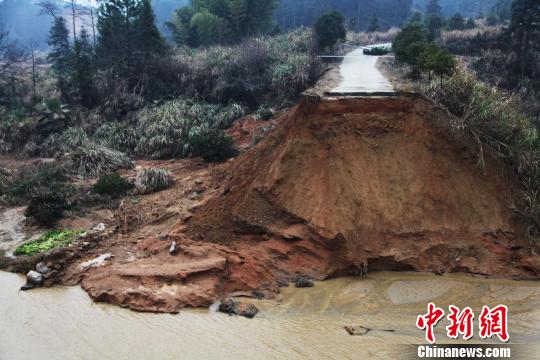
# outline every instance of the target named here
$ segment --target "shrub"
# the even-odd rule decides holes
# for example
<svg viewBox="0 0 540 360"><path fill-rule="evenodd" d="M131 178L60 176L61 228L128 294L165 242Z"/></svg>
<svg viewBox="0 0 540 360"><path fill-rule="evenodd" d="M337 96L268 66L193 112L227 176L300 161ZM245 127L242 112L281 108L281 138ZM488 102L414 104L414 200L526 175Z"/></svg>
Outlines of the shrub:
<svg viewBox="0 0 540 360"><path fill-rule="evenodd" d="M269 120L273 117L273 113L271 109L265 105L260 105L255 114L257 119L264 120Z"/></svg>
<svg viewBox="0 0 540 360"><path fill-rule="evenodd" d="M68 205L64 197L61 193L52 191L44 191L33 196L28 207L25 212L25 216L34 218L33 219L38 223L45 226L51 226L62 217L63 213L68 207Z"/></svg>
<svg viewBox="0 0 540 360"><path fill-rule="evenodd" d="M49 135L43 145L43 151L44 155L51 156L55 156L61 154L69 153L83 146L87 146L90 142L90 141L85 131L81 128L68 128L60 134L53 134Z"/></svg>
<svg viewBox="0 0 540 360"><path fill-rule="evenodd" d="M191 99L184 98L171 101L157 107L146 109L139 114L139 123L137 129L139 140L136 150L137 154L155 159L186 157L192 153L192 147L190 134L204 128L226 128L237 118L243 116L245 111L240 105L233 104L226 107L197 102Z"/></svg>
<svg viewBox="0 0 540 360"><path fill-rule="evenodd" d="M94 133L93 138L97 143L112 149L130 154L133 152L137 144L137 136L136 131L131 124L122 122L106 122L99 127Z"/></svg>
<svg viewBox="0 0 540 360"><path fill-rule="evenodd" d="M150 169L145 169L138 174L135 181L135 187L138 194L148 194L160 191L165 189L169 187L171 182L170 175L168 171L163 169L157 168L148 168Z"/></svg>
<svg viewBox="0 0 540 360"><path fill-rule="evenodd" d="M30 199L34 196L42 192L53 191L57 191L66 179L65 168L54 161L53 163L34 163L27 166L12 175L7 191L11 197L16 197Z"/></svg>
<svg viewBox="0 0 540 360"><path fill-rule="evenodd" d="M344 24L345 20L344 16L340 12L332 11L321 16L314 25L315 37L319 49L324 51L325 50L334 47L337 41L346 39L346 32Z"/></svg>
<svg viewBox="0 0 540 360"><path fill-rule="evenodd" d="M208 129L195 133L192 138L191 141L193 145L193 156L200 156L207 162L220 162L235 156L239 153L235 148L233 139L222 131L217 129Z"/></svg>
<svg viewBox="0 0 540 360"><path fill-rule="evenodd" d="M75 239L77 235L83 233L83 231L73 230L65 230L63 231L51 231L46 233L36 240L26 243L16 248L14 252L15 255L33 256L34 255L45 252L52 249L63 247L68 245Z"/></svg>
<svg viewBox="0 0 540 360"><path fill-rule="evenodd" d="M392 47L396 56L396 60L415 66L416 66L418 56L424 45L427 41L427 35L423 26L417 23L410 23L397 34L393 42Z"/></svg>
<svg viewBox="0 0 540 360"><path fill-rule="evenodd" d="M93 186L92 191L98 194L103 195L108 195L112 197L118 197L122 196L126 194L133 189L134 185L128 180L116 173L113 174L101 176L98 180Z"/></svg>
<svg viewBox="0 0 540 360"><path fill-rule="evenodd" d="M120 169L131 168L133 165L129 157L125 153L110 149L102 145L98 145L93 143L88 143L87 145L79 147L72 153L70 155L68 160L71 167L78 175L84 178L96 177L102 175L112 173Z"/></svg>

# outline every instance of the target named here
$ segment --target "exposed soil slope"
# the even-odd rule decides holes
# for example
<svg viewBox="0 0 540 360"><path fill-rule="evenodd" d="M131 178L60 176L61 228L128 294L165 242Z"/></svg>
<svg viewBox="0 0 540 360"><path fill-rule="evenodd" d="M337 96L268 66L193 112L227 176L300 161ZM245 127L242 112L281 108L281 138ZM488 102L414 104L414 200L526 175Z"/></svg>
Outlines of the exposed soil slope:
<svg viewBox="0 0 540 360"><path fill-rule="evenodd" d="M443 272L465 272L508 277L538 277L540 266L537 257L529 256L525 248L527 244L509 208L516 188L512 175L501 162L486 155L483 169L478 166L478 150L475 144L453 138L448 129L448 115L424 99L414 96L402 96L394 98L327 99L322 101L306 99L297 107L282 117L276 130L257 147L212 172L214 196L207 198L194 212L194 216L185 224L177 225L165 236L153 236L137 242L133 258L88 271L83 277L83 286L94 298L141 310L174 312L185 306L207 306L217 299L231 293L270 297L278 291L278 280L289 280L304 274L320 279L340 275L359 275L372 270L411 270ZM169 255L170 241L177 241L179 248L177 255Z"/></svg>

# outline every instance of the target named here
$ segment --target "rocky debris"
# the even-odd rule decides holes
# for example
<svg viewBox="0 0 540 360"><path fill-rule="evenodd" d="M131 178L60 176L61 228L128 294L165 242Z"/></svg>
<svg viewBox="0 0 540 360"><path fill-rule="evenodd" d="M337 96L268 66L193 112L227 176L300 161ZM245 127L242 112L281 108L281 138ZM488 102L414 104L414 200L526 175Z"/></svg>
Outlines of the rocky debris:
<svg viewBox="0 0 540 360"><path fill-rule="evenodd" d="M392 329L375 329L369 328L362 326L344 326L344 329L352 336L362 336L372 331L394 332L396 331Z"/></svg>
<svg viewBox="0 0 540 360"><path fill-rule="evenodd" d="M203 180L199 179L197 179L193 182L197 185L201 185L203 184Z"/></svg>
<svg viewBox="0 0 540 360"><path fill-rule="evenodd" d="M28 290L33 289L33 288L42 286L44 280L44 276L40 273L36 271L32 270L26 274L26 280L27 280L26 284L21 287L21 290Z"/></svg>
<svg viewBox="0 0 540 360"><path fill-rule="evenodd" d="M96 232L101 232L105 230L106 228L105 224L104 223L100 223L91 228L91 231Z"/></svg>
<svg viewBox="0 0 540 360"><path fill-rule="evenodd" d="M169 254L174 255L176 255L177 251L177 245L176 241L173 241L170 246L169 250Z"/></svg>
<svg viewBox="0 0 540 360"><path fill-rule="evenodd" d="M304 288L313 287L314 285L314 284L313 280L308 277L304 276L299 276L295 281L295 286L298 288Z"/></svg>
<svg viewBox="0 0 540 360"><path fill-rule="evenodd" d="M52 270L42 262L39 262L36 266L36 271L43 275L45 275L49 274Z"/></svg>
<svg viewBox="0 0 540 360"><path fill-rule="evenodd" d="M105 253L95 258L82 263L80 265L81 270L86 270L93 267L100 267L104 265L106 261L112 258L114 256L110 253Z"/></svg>
<svg viewBox="0 0 540 360"><path fill-rule="evenodd" d="M236 315L243 316L248 318L252 318L256 316L259 311L257 307L253 304L241 302L231 298L227 298L222 300L219 306L218 311L231 315Z"/></svg>

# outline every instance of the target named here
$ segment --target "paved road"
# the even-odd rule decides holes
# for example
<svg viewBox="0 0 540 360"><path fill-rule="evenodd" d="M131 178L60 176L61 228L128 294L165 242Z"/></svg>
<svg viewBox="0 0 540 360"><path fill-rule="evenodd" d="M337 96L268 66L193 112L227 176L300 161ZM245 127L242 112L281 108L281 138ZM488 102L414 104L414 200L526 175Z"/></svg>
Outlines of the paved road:
<svg viewBox="0 0 540 360"><path fill-rule="evenodd" d="M376 67L378 56L369 56L363 54L363 48L358 48L345 56L340 67L340 73L342 80L338 87L333 89L328 93L337 93L346 95L347 93L378 92L394 92L392 84L382 74ZM389 45L391 44L372 45L374 46Z"/></svg>

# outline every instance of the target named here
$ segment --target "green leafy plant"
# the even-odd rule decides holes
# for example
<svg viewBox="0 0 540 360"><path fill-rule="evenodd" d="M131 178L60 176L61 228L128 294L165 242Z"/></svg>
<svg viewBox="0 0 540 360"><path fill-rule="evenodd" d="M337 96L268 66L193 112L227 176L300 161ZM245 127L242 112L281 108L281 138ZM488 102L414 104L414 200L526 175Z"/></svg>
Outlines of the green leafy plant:
<svg viewBox="0 0 540 360"><path fill-rule="evenodd" d="M363 50L363 54L367 55L378 56L387 55L391 51L388 47L382 46L375 46L377 47L373 47L367 48Z"/></svg>
<svg viewBox="0 0 540 360"><path fill-rule="evenodd" d="M16 248L14 254L16 255L31 256L48 251L52 249L63 247L68 245L79 235L83 233L83 231L77 230L68 230L58 231L56 230L48 232L37 239L24 244Z"/></svg>
<svg viewBox="0 0 540 360"><path fill-rule="evenodd" d="M235 156L238 154L238 150L235 148L233 139L222 131L217 129L208 129L195 133L192 138L191 141L193 145L193 155L202 157L207 162L220 162Z"/></svg>
<svg viewBox="0 0 540 360"><path fill-rule="evenodd" d="M134 184L125 178L116 173L113 174L101 176L98 180L94 185L92 189L95 193L103 195L108 195L114 197L119 197L125 195L134 188Z"/></svg>

